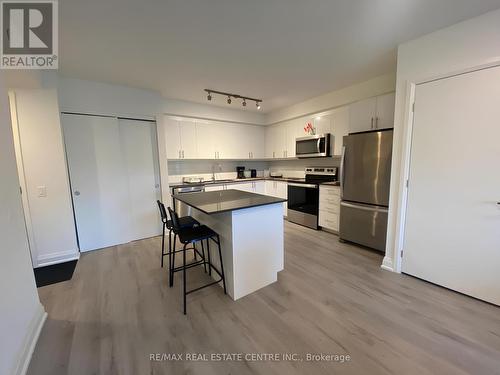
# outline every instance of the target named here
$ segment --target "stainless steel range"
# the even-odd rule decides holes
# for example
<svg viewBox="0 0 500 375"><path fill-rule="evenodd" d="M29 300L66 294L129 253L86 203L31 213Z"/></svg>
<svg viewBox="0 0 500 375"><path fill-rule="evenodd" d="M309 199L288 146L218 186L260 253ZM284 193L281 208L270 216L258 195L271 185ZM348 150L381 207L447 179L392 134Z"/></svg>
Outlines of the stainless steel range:
<svg viewBox="0 0 500 375"><path fill-rule="evenodd" d="M288 183L288 201L287 205L288 211L287 217L289 221L315 229L318 229L319 199L319 184L323 182L328 182L337 181L337 167L307 167L305 170L305 178L303 181L291 182Z"/></svg>

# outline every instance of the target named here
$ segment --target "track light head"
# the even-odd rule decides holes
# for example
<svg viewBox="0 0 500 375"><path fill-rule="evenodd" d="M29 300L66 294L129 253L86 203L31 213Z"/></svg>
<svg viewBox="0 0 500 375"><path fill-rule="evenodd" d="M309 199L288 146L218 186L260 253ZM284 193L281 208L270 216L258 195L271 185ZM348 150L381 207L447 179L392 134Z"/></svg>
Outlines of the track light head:
<svg viewBox="0 0 500 375"><path fill-rule="evenodd" d="M230 104L231 104L232 100L231 102L231 98L232 97L228 96L227 103Z"/></svg>
<svg viewBox="0 0 500 375"><path fill-rule="evenodd" d="M261 108L260 102L256 101L256 106L259 111Z"/></svg>
<svg viewBox="0 0 500 375"><path fill-rule="evenodd" d="M245 99L243 99L242 106L245 107L246 107L246 103Z"/></svg>
<svg viewBox="0 0 500 375"><path fill-rule="evenodd" d="M212 99L211 93L209 92L208 91L207 100L209 101L213 100Z"/></svg>

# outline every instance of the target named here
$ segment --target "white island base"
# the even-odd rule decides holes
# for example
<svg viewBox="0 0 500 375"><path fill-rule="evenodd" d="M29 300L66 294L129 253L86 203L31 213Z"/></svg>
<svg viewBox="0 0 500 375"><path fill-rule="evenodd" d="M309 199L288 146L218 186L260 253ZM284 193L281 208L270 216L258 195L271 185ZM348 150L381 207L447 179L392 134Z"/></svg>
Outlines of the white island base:
<svg viewBox="0 0 500 375"><path fill-rule="evenodd" d="M275 203L266 205L241 209L208 215L196 209L192 209L191 215L201 223L208 226L219 234L221 241L227 292L234 301L277 281L277 275L284 267L284 236L283 203ZM220 269L217 245L210 240L210 251L213 264ZM216 277L216 273L212 272L213 277Z"/></svg>

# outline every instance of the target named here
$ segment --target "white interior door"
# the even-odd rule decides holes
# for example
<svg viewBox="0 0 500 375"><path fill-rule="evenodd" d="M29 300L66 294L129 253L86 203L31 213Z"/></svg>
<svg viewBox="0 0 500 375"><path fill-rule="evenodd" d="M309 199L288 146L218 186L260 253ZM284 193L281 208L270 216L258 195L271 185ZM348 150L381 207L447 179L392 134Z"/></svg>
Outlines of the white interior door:
<svg viewBox="0 0 500 375"><path fill-rule="evenodd" d="M119 123L116 118L93 116L63 114L62 119L75 213L80 251L87 251L106 247L127 242L131 239L130 230L129 194L127 177L120 139Z"/></svg>
<svg viewBox="0 0 500 375"><path fill-rule="evenodd" d="M156 150L156 135L155 123L147 121L119 119L119 124L121 139L129 191L129 199L128 204L130 212L130 236L133 240L156 236L160 234L160 225L156 201L160 196L159 169L156 160L158 160Z"/></svg>
<svg viewBox="0 0 500 375"><path fill-rule="evenodd" d="M500 174L497 169L500 164L500 66L427 83L417 86L411 153L410 175L402 270L406 273L495 304L500 305L500 203Z"/></svg>

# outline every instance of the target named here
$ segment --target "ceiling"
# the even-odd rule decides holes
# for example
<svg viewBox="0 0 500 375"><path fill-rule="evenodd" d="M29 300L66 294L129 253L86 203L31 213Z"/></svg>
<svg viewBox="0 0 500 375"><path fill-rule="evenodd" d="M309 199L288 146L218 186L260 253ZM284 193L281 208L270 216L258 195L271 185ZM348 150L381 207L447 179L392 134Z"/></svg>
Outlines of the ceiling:
<svg viewBox="0 0 500 375"><path fill-rule="evenodd" d="M396 68L396 47L400 43L500 7L500 0L226 0L59 0L60 33L60 70L62 75L161 91L164 97L207 103L204 87L264 99L262 112L267 112L392 71ZM225 102L226 98L217 97L210 104L230 107ZM239 108L234 100L230 108ZM255 110L254 105L249 105L247 110Z"/></svg>

